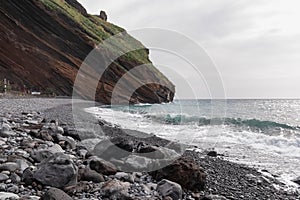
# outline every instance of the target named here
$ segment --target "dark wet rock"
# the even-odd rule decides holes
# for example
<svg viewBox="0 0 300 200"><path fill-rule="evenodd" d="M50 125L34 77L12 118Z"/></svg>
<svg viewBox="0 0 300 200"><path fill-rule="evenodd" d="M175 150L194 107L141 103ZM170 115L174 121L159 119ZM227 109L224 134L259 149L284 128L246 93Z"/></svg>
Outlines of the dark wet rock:
<svg viewBox="0 0 300 200"><path fill-rule="evenodd" d="M72 198L67 194L63 191L57 188L50 188L41 198L40 200L72 200Z"/></svg>
<svg viewBox="0 0 300 200"><path fill-rule="evenodd" d="M168 197L168 196L172 198L173 200L177 200L182 198L182 190L181 186L177 183L164 179L159 182L158 182L157 186L157 190L163 198L164 197Z"/></svg>
<svg viewBox="0 0 300 200"><path fill-rule="evenodd" d="M38 181L44 185L60 188L65 188L63 187L68 186L76 184L77 180L77 168L71 159L66 155L62 153L56 153L42 162L38 167L37 171L35 171L33 177Z"/></svg>
<svg viewBox="0 0 300 200"><path fill-rule="evenodd" d="M95 170L95 171L104 175L113 175L117 173L117 168L111 163L105 160L94 156L90 159L89 164L90 169Z"/></svg>
<svg viewBox="0 0 300 200"><path fill-rule="evenodd" d="M107 16L106 12L101 10L100 13L99 17L103 20L106 21L107 21Z"/></svg>
<svg viewBox="0 0 300 200"><path fill-rule="evenodd" d="M91 181L95 183L97 183L104 182L105 180L102 175L95 171L87 168L83 169L79 169L78 174L78 181Z"/></svg>
<svg viewBox="0 0 300 200"><path fill-rule="evenodd" d="M32 167L27 167L29 168L26 168L22 174L22 176L21 180L27 185L32 185L32 183L33 183L35 179L33 177L33 171Z"/></svg>
<svg viewBox="0 0 300 200"><path fill-rule="evenodd" d="M299 186L300 184L300 177L298 177L292 180L292 181L298 184Z"/></svg>
<svg viewBox="0 0 300 200"><path fill-rule="evenodd" d="M163 168L150 173L156 180L167 179L175 182L180 184L183 188L188 189L195 192L203 190L206 182L206 175L203 170L203 169L198 166L192 159L183 158L179 158L169 165Z"/></svg>
<svg viewBox="0 0 300 200"><path fill-rule="evenodd" d="M217 155L218 155L216 151L210 151L206 154L209 156L213 157L217 157Z"/></svg>

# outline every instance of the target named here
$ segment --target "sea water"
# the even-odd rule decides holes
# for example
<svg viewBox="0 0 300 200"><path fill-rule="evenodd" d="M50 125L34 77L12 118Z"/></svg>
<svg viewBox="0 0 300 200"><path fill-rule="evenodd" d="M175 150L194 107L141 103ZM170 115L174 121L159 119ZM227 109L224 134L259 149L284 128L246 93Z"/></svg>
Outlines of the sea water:
<svg viewBox="0 0 300 200"><path fill-rule="evenodd" d="M166 104L144 104L125 106L105 106L90 108L86 111L91 112L103 120L118 125L123 128L137 130L152 134L174 141L179 141L186 144L197 146L202 150L209 149L215 150L229 160L250 165L259 169L266 169L271 173L279 176L279 179L289 184L293 184L290 180L300 176L300 100L278 100L271 99L269 100L175 100L174 102Z"/></svg>

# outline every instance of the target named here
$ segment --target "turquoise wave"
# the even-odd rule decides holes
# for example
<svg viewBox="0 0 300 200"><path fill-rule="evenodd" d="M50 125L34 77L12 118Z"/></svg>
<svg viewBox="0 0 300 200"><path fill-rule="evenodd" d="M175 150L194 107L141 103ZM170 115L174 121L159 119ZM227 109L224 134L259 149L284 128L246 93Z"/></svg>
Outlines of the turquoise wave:
<svg viewBox="0 0 300 200"><path fill-rule="evenodd" d="M288 124L280 123L272 121L267 121L256 119L252 119L230 118L210 118L191 116L180 115L172 116L168 114L167 115L161 116L147 115L146 117L156 122L164 124L180 125L193 124L197 124L198 126L217 125L229 125L233 126L244 127L253 128L261 130L272 129L281 129L296 130L300 130L300 126L293 126Z"/></svg>

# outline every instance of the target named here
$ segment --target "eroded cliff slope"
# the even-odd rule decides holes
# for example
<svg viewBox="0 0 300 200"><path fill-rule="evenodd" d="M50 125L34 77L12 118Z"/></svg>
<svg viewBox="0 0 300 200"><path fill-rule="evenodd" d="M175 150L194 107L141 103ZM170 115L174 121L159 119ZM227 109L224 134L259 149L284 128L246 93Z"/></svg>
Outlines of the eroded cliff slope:
<svg viewBox="0 0 300 200"><path fill-rule="evenodd" d="M148 64L146 68L141 73L137 73L133 76L128 76L123 85L119 86L120 91L126 91L128 85L134 85L136 81L145 81L150 83L136 89L134 93L130 94L130 103L156 103L172 101L174 96L174 85L161 73L152 65L148 56L149 52L141 43L130 36L121 28L103 20L98 16L88 14L84 8L75 0L0 0L0 40L1 44L0 55L0 79L7 78L17 87L33 88L42 92L51 91L59 95L66 95L71 96L73 91L73 85L78 71L87 55L101 42L113 35L123 32L130 41L121 39L115 44L117 49L123 49L130 48L132 45L141 47L138 50L127 53L114 60L109 66L99 81L95 95L86 95L84 91L93 91L88 81L78 94L89 99L95 99L100 102L107 104L111 103L111 98L115 85L123 75L132 69L143 64ZM106 57L110 57L114 49L103 49L99 48L100 56ZM117 102L125 103L129 92L117 95ZM95 77L91 74L86 74L91 80L100 77ZM105 68L101 64L96 67Z"/></svg>

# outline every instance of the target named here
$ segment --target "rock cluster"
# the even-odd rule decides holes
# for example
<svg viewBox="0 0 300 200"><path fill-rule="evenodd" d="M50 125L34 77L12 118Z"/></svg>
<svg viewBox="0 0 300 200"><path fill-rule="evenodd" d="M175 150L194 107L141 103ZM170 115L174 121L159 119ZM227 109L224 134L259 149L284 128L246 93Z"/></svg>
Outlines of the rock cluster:
<svg viewBox="0 0 300 200"><path fill-rule="evenodd" d="M151 174L139 171L147 167L143 159L150 160L155 157L163 159L171 155L177 155L176 151L142 142L137 142L117 137L110 139L97 140L97 144L84 146L85 141L79 141L77 135L71 135L67 126L54 120L44 120L38 112L23 113L1 118L0 131L0 199L53 199L101 199L105 198L112 199L180 199L187 195L187 191L199 191L204 189L205 179L205 172L191 160L179 159L169 166L156 171ZM121 162L126 163L138 171L126 172L117 166ZM113 154L114 148L122 149L123 154ZM145 157L140 155L129 154L133 152L145 153Z"/></svg>

